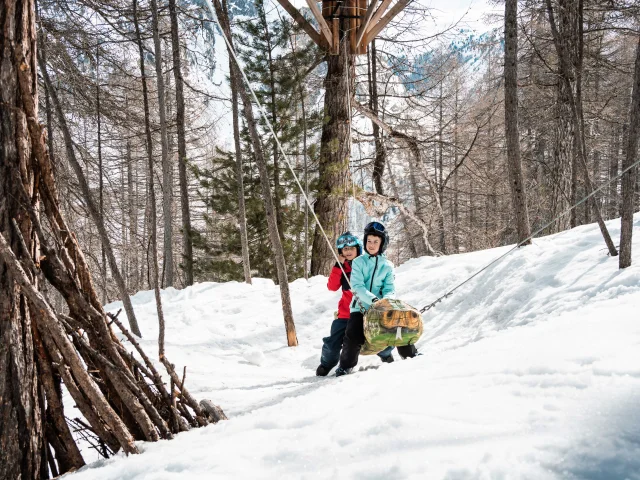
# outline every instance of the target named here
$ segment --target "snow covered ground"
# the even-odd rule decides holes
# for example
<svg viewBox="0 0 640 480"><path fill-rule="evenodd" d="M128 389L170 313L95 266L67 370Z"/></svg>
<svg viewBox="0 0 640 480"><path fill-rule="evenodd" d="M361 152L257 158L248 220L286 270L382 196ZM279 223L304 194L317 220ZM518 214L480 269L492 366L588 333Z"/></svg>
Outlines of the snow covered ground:
<svg viewBox="0 0 640 480"><path fill-rule="evenodd" d="M187 364L187 385L198 399L208 398L222 407L230 420L178 435L175 440L139 444L143 454L98 461L68 477L75 479L204 479L209 478L382 479L640 479L640 266L640 214L635 221L634 266L619 272L616 258L608 257L596 224L536 240L533 245L515 252L466 285L424 316L425 332L418 346L423 356L389 364L341 378L315 378L323 336L327 335L339 294L327 290L324 276L291 283L299 347L287 348L278 289L271 281L256 278L253 285L204 283L179 291L168 289L162 293L167 323L167 355L180 369ZM461 255L413 260L397 268L398 297L417 307L427 304L510 247ZM156 352L157 325L153 292L139 292L133 299L148 353ZM619 237L619 220L608 222L614 239ZM380 364L376 356L361 358L360 365ZM108 310L118 310L120 304L110 304Z"/></svg>

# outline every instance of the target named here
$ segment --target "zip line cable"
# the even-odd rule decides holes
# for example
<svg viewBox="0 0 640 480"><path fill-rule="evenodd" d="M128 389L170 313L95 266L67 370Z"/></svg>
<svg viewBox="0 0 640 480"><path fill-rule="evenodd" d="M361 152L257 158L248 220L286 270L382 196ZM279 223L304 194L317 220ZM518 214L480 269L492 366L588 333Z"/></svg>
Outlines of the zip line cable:
<svg viewBox="0 0 640 480"><path fill-rule="evenodd" d="M223 30L218 20L210 0L206 1L214 21L220 30L223 39L242 75L246 84L259 108L259 112L264 120L299 188L309 209L313 216L338 265L351 288L351 282L344 269L313 208L279 140L274 131L271 123L255 93L241 64L230 42ZM640 159L627 168L569 208L564 211L536 231L527 238L521 241L505 253L496 258L462 282L446 292L434 301L420 309L420 313L424 313L429 310L486 270L507 256L540 233L556 221L569 213L590 198L639 164ZM355 291L351 290L360 307L361 313L365 313L364 308ZM348 97L349 119L349 132L351 132L351 101ZM349 92L349 68L346 72L347 82L347 92ZM346 42L340 42L347 48Z"/></svg>
<svg viewBox="0 0 640 480"><path fill-rule="evenodd" d="M527 238L521 241L512 248L502 255L496 258L484 267L476 272L468 278L448 291L433 302L420 309L420 313L424 313L432 308L444 299L450 296L458 289L499 261L501 260L540 233L556 221L566 215L574 209L619 178L640 163L640 159L612 179L611 179L569 208L547 223Z"/></svg>
<svg viewBox="0 0 640 480"><path fill-rule="evenodd" d="M351 290L359 305L361 311L365 314L365 309L356 293L351 287L350 279L347 275L331 243L312 206L310 201L297 176L280 142L264 109L251 85L242 65L239 60L231 44L218 20L210 0L207 0L207 5L214 21L217 25L228 50L233 58L241 73L246 84L249 89L261 115L267 126L297 184L307 205L309 210L312 214L329 248L348 283ZM347 92L349 84L349 71L347 68ZM343 41L344 48L349 48ZM351 111L349 111L349 120L351 117ZM351 133L351 125L349 125L349 130ZM349 98L349 110L351 106Z"/></svg>

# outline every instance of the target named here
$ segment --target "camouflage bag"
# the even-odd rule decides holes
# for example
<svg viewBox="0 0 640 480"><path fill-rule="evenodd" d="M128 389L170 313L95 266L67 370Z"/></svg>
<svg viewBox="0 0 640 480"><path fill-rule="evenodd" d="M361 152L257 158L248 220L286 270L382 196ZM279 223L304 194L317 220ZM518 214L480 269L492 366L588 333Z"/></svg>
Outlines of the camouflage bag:
<svg viewBox="0 0 640 480"><path fill-rule="evenodd" d="M377 302L369 309L364 317L364 328L365 342L360 353L364 355L376 354L389 346L402 346L415 344L423 332L422 316L417 310L401 300L393 299L382 299Z"/></svg>

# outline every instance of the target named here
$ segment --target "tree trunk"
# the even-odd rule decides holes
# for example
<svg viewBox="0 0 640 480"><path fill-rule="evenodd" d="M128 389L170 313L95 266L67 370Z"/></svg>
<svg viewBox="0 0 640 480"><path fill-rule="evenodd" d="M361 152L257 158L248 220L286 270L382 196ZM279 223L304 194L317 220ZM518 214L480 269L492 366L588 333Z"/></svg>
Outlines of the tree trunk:
<svg viewBox="0 0 640 480"><path fill-rule="evenodd" d="M152 21L157 89L161 136L163 193L163 211L164 239L163 266L164 278L163 287L173 286L174 280L173 252L172 199L172 171L168 148L168 139L166 115L166 105L164 79L162 69L162 52L159 33L159 29L158 8L156 0L150 0L150 4L152 17Z"/></svg>
<svg viewBox="0 0 640 480"><path fill-rule="evenodd" d="M178 145L178 163L182 217L183 257L185 277L185 286L193 285L193 253L191 233L191 224L188 189L186 144L185 133L185 109L183 87L182 66L181 62L178 20L176 9L176 0L169 0L169 9L171 20L172 54L173 58L173 69L176 93L176 114Z"/></svg>
<svg viewBox="0 0 640 480"><path fill-rule="evenodd" d="M239 107L238 94L236 86L238 82L235 76L235 71L232 67L233 58L229 58L230 70L230 74L234 76L231 80L232 105L233 127L235 152L236 166L236 178L238 186L238 220L240 232L243 263L243 271L246 284L252 284L249 251L246 218L245 196L243 178L243 169L242 154L240 140L240 132L238 111Z"/></svg>
<svg viewBox="0 0 640 480"><path fill-rule="evenodd" d="M575 10L575 18L573 30L575 30L575 41L573 47L575 54L575 99L578 119L577 120L580 126L580 131L583 136L585 135L585 129L583 108L582 87L582 74L584 50L583 11L583 0L577 0L578 4ZM574 144L574 165L572 173L571 205L575 205L578 201L580 180L579 175L578 163L579 159L576 153L580 149ZM570 224L572 229L578 225L578 206L570 212ZM584 152L585 168L587 176L590 176L588 164L588 155L585 147ZM579 141L576 135L574 142ZM585 202L586 205L591 202Z"/></svg>
<svg viewBox="0 0 640 480"><path fill-rule="evenodd" d="M607 208L606 212L607 218L613 218L617 216L619 210L618 205L619 196L618 195L618 186L619 180L614 179L618 174L620 161L619 157L620 153L620 146L622 134L622 126L618 125L613 125L611 128L612 137L611 141L608 168L608 177L609 185L607 189L607 200L606 202Z"/></svg>
<svg viewBox="0 0 640 480"><path fill-rule="evenodd" d="M622 211L621 226L620 249L619 268L625 268L631 265L633 221L633 217L635 209L635 189L637 178L636 172L638 167L634 167L622 175ZM625 158L623 164L623 171L630 167L637 161L638 143L638 138L640 135L640 37L638 37L638 41L636 53L635 68L630 110L629 119L628 145Z"/></svg>
<svg viewBox="0 0 640 480"><path fill-rule="evenodd" d="M103 164L102 151L101 118L100 89L99 64L99 46L96 50L96 109L97 131L98 176L99 181L98 198L98 213L103 222L104 220L104 187ZM107 273L105 248L104 244L101 244L101 274L102 280L101 284L102 292L102 300L103 304L107 304Z"/></svg>
<svg viewBox="0 0 640 480"><path fill-rule="evenodd" d="M372 129L374 138L375 154L372 177L376 191L379 195L384 195L384 191L383 187L382 178L387 160L387 151L380 131L380 127L374 122L372 122ZM370 61L369 88L370 100L369 107L376 116L379 116L379 107L377 85L377 52L374 38L370 45Z"/></svg>
<svg viewBox="0 0 640 480"><path fill-rule="evenodd" d="M153 143L151 132L147 80L145 68L144 50L139 26L137 8L137 0L133 0L133 17L136 34L136 39L139 51L145 123L145 129L146 147L148 163L148 188L150 208L149 215L150 240L152 252L152 286L154 290L159 324L159 356L162 360L164 356L164 318L161 300L160 290L157 239L156 208L156 200L154 186L154 176Z"/></svg>
<svg viewBox="0 0 640 480"><path fill-rule="evenodd" d="M309 174L308 163L307 140L308 136L307 125L307 120L304 91L302 83L299 88L301 100L301 109L303 128L303 148L304 182L305 195L308 200L309 198ZM309 274L309 263L308 259L309 251L309 213L310 205L305 204L304 211L304 243L303 264L304 278L308 280Z"/></svg>
<svg viewBox="0 0 640 480"><path fill-rule="evenodd" d="M276 94L275 67L272 55L273 48L271 42L271 35L268 28L268 24L263 5L259 9L259 14L262 18L261 21L264 27L264 37L267 45L268 59L269 84L270 94L271 123L275 133L278 133L277 101ZM278 146L274 139L272 147L274 187L273 196L277 226L281 241L284 245L285 232L282 215L282 209L280 195L280 179L279 156Z"/></svg>
<svg viewBox="0 0 640 480"><path fill-rule="evenodd" d="M283 313L288 345L293 347L298 345L291 305L288 280L283 249L276 222L274 208L269 179L266 160L254 117L250 98L244 83L239 80L243 77L236 62L230 62L233 73L231 80L236 82L236 89L242 101L244 114L250 134L256 162L259 170L262 193L271 244L274 251L275 263L281 295ZM228 48L230 56L233 56L233 39L231 33L228 16L225 9L221 6L220 0L214 0L215 13L224 35L229 43Z"/></svg>
<svg viewBox="0 0 640 480"><path fill-rule="evenodd" d="M459 224L459 179L457 171L453 172L454 179L454 183L453 187L454 191L452 218L452 232L454 253L460 253ZM454 119L454 138L453 142L454 148L454 165L458 165L458 119L459 97L459 83L458 78L456 78L455 85Z"/></svg>
<svg viewBox="0 0 640 480"><path fill-rule="evenodd" d="M444 159L443 144L444 140L443 135L444 126L443 109L444 98L443 97L443 80L441 80L439 90L438 123L437 166L434 172L434 176L436 191L434 194L438 196L438 201L440 213L438 220L439 238L439 242L440 250L443 254L447 254L446 245L445 218L444 211L444 186L443 175Z"/></svg>
<svg viewBox="0 0 640 480"><path fill-rule="evenodd" d="M136 189L134 185L134 179L133 170L134 166L131 151L131 142L127 141L126 151L127 167L127 189L129 221L129 249L130 267L129 269L131 273L129 285L129 290L135 292L139 290L138 253L139 252L137 239L138 227L138 217Z"/></svg>
<svg viewBox="0 0 640 480"><path fill-rule="evenodd" d="M349 51L348 38L341 42L339 55L330 55L327 60L328 68L325 80L324 119L321 137L317 201L313 207L320 225L316 225L312 250L311 275L328 274L333 263L332 247L339 235L347 228L347 211L351 180L349 165L351 145L350 128L349 96L354 94L355 77L354 56ZM328 245L322 233L322 226L331 244Z"/></svg>
<svg viewBox="0 0 640 480"><path fill-rule="evenodd" d="M74 170L78 179L79 185L85 198L89 212L99 232L102 244L104 247L111 271L116 282L128 319L131 329L139 338L141 334L124 280L120 272L104 221L94 200L82 168L76 157L72 138L56 91L54 90L45 65L40 57L40 68L45 83L50 93L51 98L58 117L59 124L63 134L66 147L67 158Z"/></svg>
<svg viewBox="0 0 640 480"><path fill-rule="evenodd" d="M20 181L32 200L32 207L38 208L31 149L33 148L27 127L27 109L19 85L18 72L22 62L27 62L31 72L36 72L36 32L34 18L34 4L32 0L21 2L6 0L0 12L2 27L0 38L0 78L2 78L0 118L0 234L5 238L14 254L20 261L33 262L39 258L39 250L25 206L20 204L15 172L23 172ZM0 443L2 450L0 465L0 478L13 479L36 479L49 477L45 469L43 472L44 413L38 395L42 387L37 375L33 336L34 323L24 295L9 273L9 267L0 260L0 400ZM34 75L29 81L34 97L30 100L37 106L37 79ZM21 247L19 235L24 239L27 251ZM40 288L34 278L34 289ZM11 219L16 219L17 232Z"/></svg>
<svg viewBox="0 0 640 480"><path fill-rule="evenodd" d="M295 69L296 77L298 84L298 92L300 97L302 130L303 170L304 169L303 179L304 185L304 192L307 199L309 199L308 157L307 150L307 142L308 138L307 125L306 100L304 86L297 59L296 50L296 46L293 40L293 36L289 37L292 52L295 54L292 57ZM309 210L311 207L305 203L304 208L303 259L303 274L306 281L309 275L308 256L309 222Z"/></svg>
<svg viewBox="0 0 640 480"><path fill-rule="evenodd" d="M554 108L556 109L556 119L554 131L554 145L552 174L553 188L552 207L551 214L553 218L570 207L569 203L571 196L571 182L572 172L574 165L572 161L573 149L573 140L572 126L568 116L566 86L559 80L557 87L557 102ZM554 231L559 232L570 228L570 218L565 216L557 220L555 224Z"/></svg>
<svg viewBox="0 0 640 480"><path fill-rule="evenodd" d="M546 0L547 9L549 17L549 22L552 32L559 61L561 77L569 103L574 132L577 137L577 142L580 166L582 167L588 193L593 192L594 187L589 174L587 163L586 146L585 135L579 120L579 116L582 106L577 106L574 94L572 90L571 81L572 76L570 62L566 46L558 31L554 16L551 0ZM593 196L590 200L597 222L606 245L611 256L617 256L618 254L601 214L600 207Z"/></svg>
<svg viewBox="0 0 640 480"><path fill-rule="evenodd" d="M517 89L517 0L506 0L505 7L505 59L504 63L505 91L505 120L507 155L507 162L511 191L511 195L518 235L518 244L531 236L528 211L526 199L526 187L523 174L520 153L518 118ZM527 240L525 245L531 244L531 240Z"/></svg>
<svg viewBox="0 0 640 480"><path fill-rule="evenodd" d="M121 239L120 246L121 250L120 267L126 289L128 290L129 279L128 262L128 252L130 251L129 242L127 235L129 230L127 227L127 220L126 189L125 174L126 162L120 162L120 192L119 192L121 200L120 216L121 230ZM124 152L120 149L121 157L126 158Z"/></svg>

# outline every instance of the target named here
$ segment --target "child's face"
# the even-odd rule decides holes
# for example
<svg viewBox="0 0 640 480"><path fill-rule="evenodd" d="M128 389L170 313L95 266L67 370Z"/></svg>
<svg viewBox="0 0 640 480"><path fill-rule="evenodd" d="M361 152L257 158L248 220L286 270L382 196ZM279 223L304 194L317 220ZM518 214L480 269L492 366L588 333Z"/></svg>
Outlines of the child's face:
<svg viewBox="0 0 640 480"><path fill-rule="evenodd" d="M381 244L381 238L377 236L369 234L367 237L366 248L367 252L371 255L376 255L378 252L380 248Z"/></svg>
<svg viewBox="0 0 640 480"><path fill-rule="evenodd" d="M346 246L342 248L342 256L346 259L350 261L357 257L357 247L351 246Z"/></svg>

